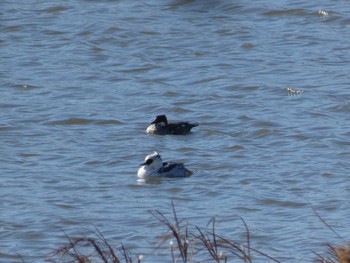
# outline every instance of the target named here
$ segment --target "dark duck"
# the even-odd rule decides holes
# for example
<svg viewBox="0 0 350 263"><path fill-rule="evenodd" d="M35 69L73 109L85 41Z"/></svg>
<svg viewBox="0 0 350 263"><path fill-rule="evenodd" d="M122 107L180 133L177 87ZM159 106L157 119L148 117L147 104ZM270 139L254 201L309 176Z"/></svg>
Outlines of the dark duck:
<svg viewBox="0 0 350 263"><path fill-rule="evenodd" d="M185 135L190 133L192 128L198 126L198 123L192 123L185 121L180 122L168 123L168 121L166 115L159 115L155 117L154 121L152 121L150 126L147 128L146 132L149 134L166 135L170 134L175 135Z"/></svg>

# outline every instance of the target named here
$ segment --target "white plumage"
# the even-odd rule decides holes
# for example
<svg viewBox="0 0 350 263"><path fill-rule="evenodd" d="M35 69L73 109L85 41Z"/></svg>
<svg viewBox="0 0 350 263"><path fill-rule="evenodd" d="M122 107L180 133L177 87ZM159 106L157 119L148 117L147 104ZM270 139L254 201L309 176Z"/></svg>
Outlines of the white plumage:
<svg viewBox="0 0 350 263"><path fill-rule="evenodd" d="M143 179L149 177L188 177L192 175L192 172L187 169L182 163L168 162L163 162L158 152L155 152L151 154L146 156L144 163L142 163L139 169L137 174L140 179Z"/></svg>

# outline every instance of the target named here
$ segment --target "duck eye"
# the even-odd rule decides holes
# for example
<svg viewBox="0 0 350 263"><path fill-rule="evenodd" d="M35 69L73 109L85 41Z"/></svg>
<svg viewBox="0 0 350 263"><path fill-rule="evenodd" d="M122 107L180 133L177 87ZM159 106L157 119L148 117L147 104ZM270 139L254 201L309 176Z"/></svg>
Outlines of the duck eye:
<svg viewBox="0 0 350 263"><path fill-rule="evenodd" d="M148 159L145 163L145 165L151 165L149 164L153 163L153 159Z"/></svg>

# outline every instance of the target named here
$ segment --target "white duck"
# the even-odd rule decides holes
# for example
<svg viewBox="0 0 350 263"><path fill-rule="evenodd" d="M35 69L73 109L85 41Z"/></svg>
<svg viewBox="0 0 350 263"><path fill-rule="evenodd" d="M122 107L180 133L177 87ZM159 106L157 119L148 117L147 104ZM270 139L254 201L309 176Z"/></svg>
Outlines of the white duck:
<svg viewBox="0 0 350 263"><path fill-rule="evenodd" d="M168 162L163 162L158 152L155 152L151 154L146 156L144 163L142 163L139 169L137 174L140 179L143 179L149 177L190 177L193 173L186 168L182 163Z"/></svg>

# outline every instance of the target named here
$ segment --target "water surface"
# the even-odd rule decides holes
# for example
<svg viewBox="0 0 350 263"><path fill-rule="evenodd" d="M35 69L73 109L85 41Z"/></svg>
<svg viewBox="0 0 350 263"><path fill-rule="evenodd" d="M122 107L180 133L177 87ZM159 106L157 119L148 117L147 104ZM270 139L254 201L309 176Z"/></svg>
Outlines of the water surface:
<svg viewBox="0 0 350 263"><path fill-rule="evenodd" d="M217 232L237 241L244 239L244 227L239 217L243 218L249 227L253 247L283 262L312 262L315 257L313 252L324 253L327 242L337 245L345 242L334 234L314 213L313 209L346 240L348 236L350 184L349 75L349 9L346 1L320 1L316 3L281 1L185 1L167 0L162 2L150 0L140 2L75 0L50 3L43 1L1 1L0 17L0 88L1 92L0 147L1 174L0 179L0 260L6 262L41 262L47 260L49 253L67 243L67 236L92 236L96 226L113 245L119 246L121 242L135 255L144 254L143 262L163 262L172 260L167 247L156 249L165 230L148 211L156 209L171 217L173 200L179 217L187 219L191 226L205 227L212 216L217 218ZM151 184L137 183L136 173L140 162L153 150L159 151L165 161L183 161L195 174L190 178L182 180L164 180ZM145 134L146 125L158 114L167 114L170 120L187 120L201 123L189 136L150 136ZM255 255L256 262L267 262L265 258ZM290 94L288 88L302 93Z"/></svg>

